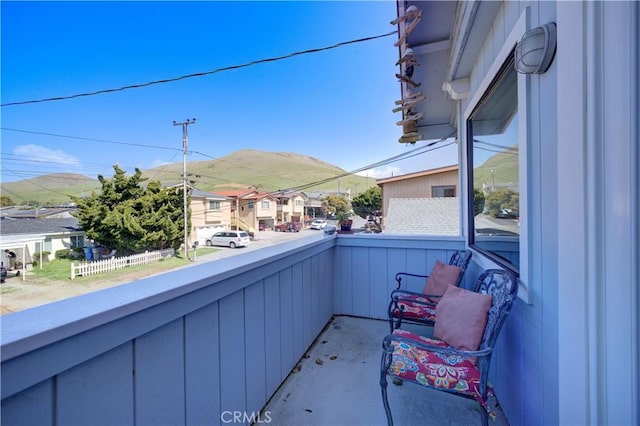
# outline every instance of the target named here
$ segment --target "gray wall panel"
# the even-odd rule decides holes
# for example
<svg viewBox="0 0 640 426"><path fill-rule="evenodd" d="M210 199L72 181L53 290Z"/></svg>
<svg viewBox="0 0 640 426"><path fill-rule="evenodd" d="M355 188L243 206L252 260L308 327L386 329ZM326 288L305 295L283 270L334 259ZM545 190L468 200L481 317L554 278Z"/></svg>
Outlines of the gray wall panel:
<svg viewBox="0 0 640 426"><path fill-rule="evenodd" d="M1 411L1 424L7 426L31 426L36 425L41 426L54 425L53 407L53 378L40 383L26 390L11 397L2 400Z"/></svg>
<svg viewBox="0 0 640 426"><path fill-rule="evenodd" d="M293 316L294 309L292 274L292 270L289 268L279 273L280 284L280 316L281 324L280 328L281 338L281 372L286 376L290 371L297 360L294 356L293 324L298 319Z"/></svg>
<svg viewBox="0 0 640 426"><path fill-rule="evenodd" d="M370 309L368 316L374 318L387 319L387 310L390 299L390 292L387 284L393 280L394 273L390 273L387 264L387 250L377 248L373 248L369 250L370 267L366 268L369 274L369 284L370 288L369 301Z"/></svg>
<svg viewBox="0 0 640 426"><path fill-rule="evenodd" d="M93 425L98 426L123 425L134 425L134 418L133 347L132 343L127 343L59 375L56 381L56 424L65 425Z"/></svg>
<svg viewBox="0 0 640 426"><path fill-rule="evenodd" d="M266 377L267 393L270 394L275 391L280 384L283 376L281 362L281 330L280 307L280 292L279 275L273 275L264 280L265 291L264 292L265 314L265 344L264 348L266 360Z"/></svg>
<svg viewBox="0 0 640 426"><path fill-rule="evenodd" d="M245 385L247 410L251 412L260 410L268 394L266 385L265 356L265 342L266 344L265 331L266 326L265 319L265 309L270 309L269 305L265 305L265 293L263 280L246 288L244 292L245 308L245 343L244 350L246 361L246 381ZM237 348L239 351L243 348Z"/></svg>
<svg viewBox="0 0 640 426"><path fill-rule="evenodd" d="M134 343L135 387L135 425L142 425L157 426L164 425L177 425L185 422L185 392L184 385L185 381L184 338L184 319L178 319L138 338Z"/></svg>
<svg viewBox="0 0 640 426"><path fill-rule="evenodd" d="M246 378L245 339L244 308L244 292L240 291L224 298L219 301L220 335L220 378L221 412L230 411L246 411L246 393L245 388Z"/></svg>
<svg viewBox="0 0 640 426"><path fill-rule="evenodd" d="M308 341L306 344L304 338L303 319L304 315L303 306L303 288L304 284L303 277L303 269L301 264L297 264L292 267L292 301L293 305L292 309L292 313L294 320L292 324L293 341L294 361L296 361L300 359L308 347Z"/></svg>
<svg viewBox="0 0 640 426"><path fill-rule="evenodd" d="M303 326L303 334L305 342L312 342L316 335L313 333L312 310L313 301L312 296L312 288L313 284L311 278L311 260L307 259L302 263L303 281L303 299L302 303L303 309L303 316L302 320Z"/></svg>
<svg viewBox="0 0 640 426"><path fill-rule="evenodd" d="M218 315L218 303L216 302L185 316L185 384L187 424L196 425L218 424L220 417L220 373Z"/></svg>

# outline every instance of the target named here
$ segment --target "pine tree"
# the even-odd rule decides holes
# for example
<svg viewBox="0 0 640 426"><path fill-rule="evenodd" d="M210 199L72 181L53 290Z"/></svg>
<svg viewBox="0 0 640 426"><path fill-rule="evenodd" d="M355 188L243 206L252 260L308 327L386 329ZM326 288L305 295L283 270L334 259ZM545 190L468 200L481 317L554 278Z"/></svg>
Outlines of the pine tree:
<svg viewBox="0 0 640 426"><path fill-rule="evenodd" d="M355 214L363 218L366 218L371 215L378 216L382 208L382 196L380 187L376 185L368 189L354 198L352 202L353 209Z"/></svg>
<svg viewBox="0 0 640 426"><path fill-rule="evenodd" d="M113 165L115 173L111 179L106 179L101 175L97 176L102 186L100 194L93 193L89 198L72 197L78 208L74 214L87 237L111 249L115 249L124 254L169 248L179 249L184 238L183 192L181 188L162 188L159 181L150 181L146 187L142 185L148 180L142 177L142 173L137 167L134 174L128 177L119 166Z"/></svg>

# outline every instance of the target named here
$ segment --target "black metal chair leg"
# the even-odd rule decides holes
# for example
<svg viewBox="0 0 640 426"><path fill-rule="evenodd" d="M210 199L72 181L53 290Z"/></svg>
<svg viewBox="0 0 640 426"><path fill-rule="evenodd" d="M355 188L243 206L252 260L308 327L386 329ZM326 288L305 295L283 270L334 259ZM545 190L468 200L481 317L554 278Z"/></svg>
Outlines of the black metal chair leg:
<svg viewBox="0 0 640 426"><path fill-rule="evenodd" d="M382 397L384 407L387 419L388 426L393 426L393 421L388 401L387 394L387 386L388 384L386 378L386 372L384 372L380 382L381 387Z"/></svg>

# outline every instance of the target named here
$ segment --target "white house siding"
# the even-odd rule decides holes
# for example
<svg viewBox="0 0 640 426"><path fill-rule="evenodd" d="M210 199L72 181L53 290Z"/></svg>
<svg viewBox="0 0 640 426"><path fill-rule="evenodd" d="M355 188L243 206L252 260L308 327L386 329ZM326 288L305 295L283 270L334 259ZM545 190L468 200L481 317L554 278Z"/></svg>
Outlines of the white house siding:
<svg viewBox="0 0 640 426"><path fill-rule="evenodd" d="M558 287L557 256L557 177L556 133L558 116L556 105L558 57L548 71L543 75L526 77L525 93L518 92L518 96L525 96L525 110L519 110L519 115L526 114L526 141L520 141L522 159L526 160L526 175L521 176L521 184L526 195L526 208L521 217L521 245L525 247L526 266L520 270L524 286L520 291L526 302L521 299L516 303L499 339L493 361L494 376L492 380L507 417L512 424L557 424L560 393L556 386L550 385L557 382L559 366L557 359L558 349L558 305L556 291ZM467 115L486 88L486 76L498 65L497 58L524 13L528 13L528 24L524 31L555 20L555 4L551 2L505 2L497 13L471 73L469 95L463 102L462 109ZM484 268L497 266L479 256L474 256Z"/></svg>
<svg viewBox="0 0 640 426"><path fill-rule="evenodd" d="M526 286L526 302L518 301L507 321L496 349L494 386L511 424L639 424L638 410L638 227L638 2L504 2L478 55L470 80L470 93L459 109L468 113L481 90L486 75L515 24L528 7L528 29L553 21L558 26L558 49L553 63L545 74L526 77L524 87L526 118L526 181L521 183L525 188L527 205L523 244L528 253L528 267L520 272ZM473 256L484 267L493 266L486 260Z"/></svg>
<svg viewBox="0 0 640 426"><path fill-rule="evenodd" d="M624 424L640 424L639 401L638 269L639 159L638 141L639 57L638 49L640 4L635 2L584 2L558 3L558 30L558 50L566 53L558 59L558 110L566 113L558 117L557 155L559 164L572 166L558 169L558 272L560 285L557 292L559 311L559 387L561 393L559 423Z"/></svg>

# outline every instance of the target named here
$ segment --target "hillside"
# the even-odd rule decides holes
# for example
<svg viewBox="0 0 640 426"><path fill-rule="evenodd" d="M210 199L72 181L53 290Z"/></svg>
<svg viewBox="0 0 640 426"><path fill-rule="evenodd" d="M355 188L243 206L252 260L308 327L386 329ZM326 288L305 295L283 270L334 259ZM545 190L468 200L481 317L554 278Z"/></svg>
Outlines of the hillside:
<svg viewBox="0 0 640 426"><path fill-rule="evenodd" d="M261 191L275 191L281 189L292 188L326 180L330 181L302 190L309 191L328 189L333 190L351 188L353 195L366 189L367 181L365 177L350 175L339 180L335 177L346 172L335 166L308 156L292 153L277 153L254 150L242 150L214 160L187 162L187 172L192 185L198 189L213 192L217 190L256 187ZM27 201L43 204L58 204L70 202L69 195L76 196L89 195L92 190L99 190L100 186L98 179L76 174L58 174L44 175L36 178L0 184L2 194L11 197L15 203L22 204ZM178 162L142 171L144 177L150 180L158 180L164 185L182 183L183 162ZM374 185L374 181L370 179L369 184ZM126 172L132 173L133 169Z"/></svg>
<svg viewBox="0 0 640 426"><path fill-rule="evenodd" d="M508 153L497 153L489 158L481 165L474 168L474 181L476 187L480 187L482 183L490 184L493 183L497 184L514 183L519 181L519 156Z"/></svg>

